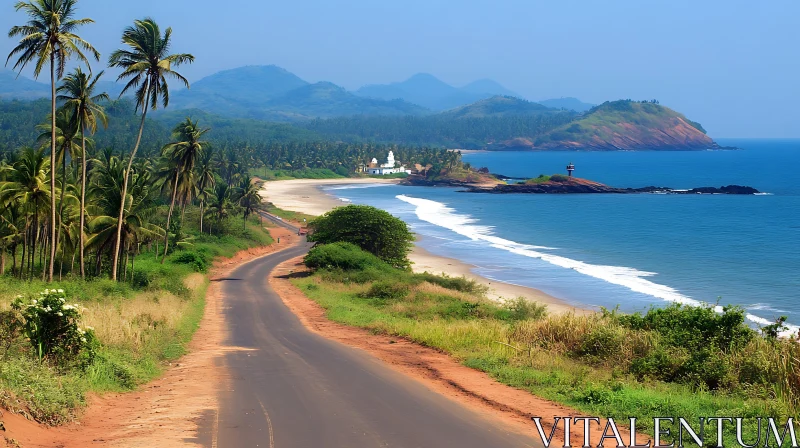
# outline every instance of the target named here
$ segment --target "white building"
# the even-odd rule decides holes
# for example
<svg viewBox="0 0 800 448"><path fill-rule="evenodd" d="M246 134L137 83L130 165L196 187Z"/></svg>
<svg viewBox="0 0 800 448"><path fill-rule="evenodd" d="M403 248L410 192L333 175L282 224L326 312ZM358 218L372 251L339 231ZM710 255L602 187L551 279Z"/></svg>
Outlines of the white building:
<svg viewBox="0 0 800 448"><path fill-rule="evenodd" d="M379 166L377 158L373 158L371 163L365 170L368 174L373 175L386 175L400 173L406 173L408 172L404 166L396 167L397 164L395 160L394 155L392 151L389 151L387 163Z"/></svg>

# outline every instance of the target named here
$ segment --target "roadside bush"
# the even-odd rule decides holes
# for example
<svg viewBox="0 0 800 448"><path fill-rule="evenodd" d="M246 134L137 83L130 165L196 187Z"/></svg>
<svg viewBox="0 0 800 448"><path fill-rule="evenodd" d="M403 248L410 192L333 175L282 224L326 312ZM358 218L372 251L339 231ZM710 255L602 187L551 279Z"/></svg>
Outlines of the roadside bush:
<svg viewBox="0 0 800 448"><path fill-rule="evenodd" d="M385 263L376 256L363 250L354 244L346 242L339 242L335 243L322 245L312 248L306 256L304 260L305 265L312 269L337 269L345 271L359 271L374 270L380 272L387 272L392 270L390 266Z"/></svg>
<svg viewBox="0 0 800 448"><path fill-rule="evenodd" d="M24 300L20 295L12 304L12 309L18 313L23 334L30 342L35 356L40 360L48 360L61 367L66 367L74 365L85 367L92 363L95 353L96 343L94 333L92 328L83 329L79 327L80 313L80 306L67 304L63 290L47 290L41 293L38 299Z"/></svg>
<svg viewBox="0 0 800 448"><path fill-rule="evenodd" d="M393 267L405 269L411 267L407 256L412 246L414 239L405 222L393 216L387 212L374 207L359 205L350 205L337 208L310 222L309 226L312 232L307 240L323 244L330 244L338 242L344 242L351 243L376 256Z"/></svg>
<svg viewBox="0 0 800 448"><path fill-rule="evenodd" d="M419 274L414 274L414 278L421 283L422 282L427 282L435 284L448 289L481 296L485 296L488 291L488 287L480 284L474 280L463 277L452 277L445 274L441 275L437 275L426 272Z"/></svg>
<svg viewBox="0 0 800 448"><path fill-rule="evenodd" d="M409 294L410 290L409 286L403 283L383 282L375 282L367 292L363 293L362 297L369 298L375 298L387 300L400 300L404 298Z"/></svg>
<svg viewBox="0 0 800 448"><path fill-rule="evenodd" d="M664 308L652 308L644 316L639 313L628 315L612 315L627 328L655 331L661 334L666 343L678 347L697 349L705 349L713 345L726 352L744 347L757 334L745 324L745 311L739 307L725 307L722 314L718 313L710 306L694 307L678 304L674 304Z"/></svg>
<svg viewBox="0 0 800 448"><path fill-rule="evenodd" d="M13 348L20 342L21 334L21 323L17 316L17 313L12 311L0 311L0 360L6 359L12 351Z"/></svg>
<svg viewBox="0 0 800 448"><path fill-rule="evenodd" d="M132 287L139 289L145 289L150 286L152 281L149 273L145 271L141 270L137 270L133 272L132 281Z"/></svg>
<svg viewBox="0 0 800 448"><path fill-rule="evenodd" d="M547 315L547 305L525 299L524 297L518 297L518 298L506 301L504 304L503 308L509 312L509 320L539 320L545 318Z"/></svg>
<svg viewBox="0 0 800 448"><path fill-rule="evenodd" d="M585 335L576 354L582 357L594 360L605 360L615 356L621 354L623 350L623 346L626 342L626 332L623 327L616 325L597 325L589 333Z"/></svg>
<svg viewBox="0 0 800 448"><path fill-rule="evenodd" d="M178 264L185 264L191 266L195 272L207 272L209 260L202 254L194 251L190 251L180 251L173 256L171 261Z"/></svg>

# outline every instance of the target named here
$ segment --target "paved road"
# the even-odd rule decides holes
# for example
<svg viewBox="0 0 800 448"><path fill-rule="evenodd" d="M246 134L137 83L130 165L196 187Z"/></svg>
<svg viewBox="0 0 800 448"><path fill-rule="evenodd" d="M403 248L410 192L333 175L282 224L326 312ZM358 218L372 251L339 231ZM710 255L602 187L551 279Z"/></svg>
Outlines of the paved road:
<svg viewBox="0 0 800 448"><path fill-rule="evenodd" d="M217 423L214 418L204 419L201 430L208 435L211 425L218 429L218 436L205 444L212 447L345 448L377 447L492 448L540 446L532 440L503 431L462 406L430 391L420 384L395 372L368 354L309 332L281 301L267 283L268 275L279 263L306 253L309 245L303 244L243 265L222 281L231 333L229 344L254 350L229 353L225 360L232 376L230 390L223 394Z"/></svg>

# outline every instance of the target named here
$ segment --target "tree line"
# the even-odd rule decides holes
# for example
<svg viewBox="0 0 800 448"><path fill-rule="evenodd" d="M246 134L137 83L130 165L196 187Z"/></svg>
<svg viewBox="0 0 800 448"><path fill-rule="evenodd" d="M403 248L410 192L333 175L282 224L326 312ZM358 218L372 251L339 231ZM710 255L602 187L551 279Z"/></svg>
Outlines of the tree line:
<svg viewBox="0 0 800 448"><path fill-rule="evenodd" d="M15 9L28 17L27 23L12 27L8 36L20 39L5 61L19 72L32 65L34 78L49 70L51 93L46 123L33 125L42 115L21 115L36 137L34 142L27 141L31 134L18 133L4 143L21 146L7 149L0 164L0 272L6 271L6 255L11 256L11 272L19 278L31 278L41 270L42 279L53 281L56 265L59 273L76 270L85 279L90 261L95 265L93 275L102 275L104 260L111 264L105 269L113 280L125 277L142 247L163 244L162 263L170 248L180 244L181 232L172 219L177 206L184 214L188 203L200 203L199 231L223 232L222 221L240 211L245 221L257 208L260 201L256 184L249 178L246 167L234 163L214 152L204 137L208 130L188 118L172 129L171 142L161 148L158 157L136 158L143 141L153 146L162 135L145 133L148 112L169 106L169 80L176 80L189 88L189 82L174 69L195 60L189 53L171 53L172 29L162 30L152 18L137 20L122 32L122 47L108 57L108 66L123 70L116 80L126 83L120 96L130 92L138 123L134 126L125 121L114 135L121 136L125 127L133 137L109 142L105 149L96 149L95 132L112 124L108 115L123 115L126 105L115 102L96 88L105 72L93 73L90 61L100 61L100 53L76 32L94 20L75 17L76 0L34 0L16 3ZM13 130L7 123L16 110L27 106L13 101L3 114L0 128L4 133ZM160 222L159 205L169 203L165 224ZM67 63L74 58L80 65L71 72L65 73ZM44 102L34 103L35 110L42 114ZM213 223L204 227L203 217L210 217ZM110 149L117 145L131 145L126 148Z"/></svg>

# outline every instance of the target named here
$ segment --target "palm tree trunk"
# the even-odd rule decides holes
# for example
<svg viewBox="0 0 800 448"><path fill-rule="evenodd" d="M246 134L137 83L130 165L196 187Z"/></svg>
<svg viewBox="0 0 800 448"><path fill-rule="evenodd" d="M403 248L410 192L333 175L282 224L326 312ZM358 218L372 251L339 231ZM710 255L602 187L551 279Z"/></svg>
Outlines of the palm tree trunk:
<svg viewBox="0 0 800 448"><path fill-rule="evenodd" d="M42 226L40 239L41 243L40 254L40 265L42 269L42 282L46 281L48 270L46 266L48 262L48 250L50 246L48 239L51 237L48 233L47 228L52 226Z"/></svg>
<svg viewBox="0 0 800 448"><path fill-rule="evenodd" d="M29 226L26 218L26 226L25 230L23 234L23 242L21 258L21 263L19 273L19 277L20 281L23 277L24 273L26 261L26 251L28 244Z"/></svg>
<svg viewBox="0 0 800 448"><path fill-rule="evenodd" d="M145 102L142 107L143 109L142 117L136 143L131 155L127 168L124 174L123 186L121 200L120 209L118 218L116 240L113 253L112 271L111 269L112 280L117 280L117 270L119 259L119 251L121 240L124 211L131 168L137 152L140 145L147 112L147 103ZM149 94L149 87L145 89Z"/></svg>
<svg viewBox="0 0 800 448"><path fill-rule="evenodd" d="M6 248L4 247L0 249L0 276L2 276L5 274L6 264Z"/></svg>
<svg viewBox="0 0 800 448"><path fill-rule="evenodd" d="M133 282L135 273L135 260L138 250L138 243L137 246L137 250L134 250L134 251L131 258L131 282Z"/></svg>
<svg viewBox="0 0 800 448"><path fill-rule="evenodd" d="M56 213L55 190L55 177L57 173L55 153L56 151L56 97L55 74L55 52L51 52L50 58L51 80L51 155L51 180L50 184L51 188L51 200L50 245L50 258L48 270L48 281L53 282L54 264L56 245Z"/></svg>
<svg viewBox="0 0 800 448"><path fill-rule="evenodd" d="M165 232L165 247L162 259L161 264L164 264L168 249L169 228L170 228L171 217L173 212L177 194L177 190L179 175L179 169L180 168L176 167L175 180L173 188L171 203L169 209L167 222Z"/></svg>
<svg viewBox="0 0 800 448"><path fill-rule="evenodd" d="M17 272L17 261L16 263L17 249L16 244L15 244L12 251L12 276L16 276Z"/></svg>
<svg viewBox="0 0 800 448"><path fill-rule="evenodd" d="M125 251L125 259L123 273L123 282L127 281L128 265L129 256L130 252L130 248L128 246Z"/></svg>
<svg viewBox="0 0 800 448"><path fill-rule="evenodd" d="M59 202L58 221L58 228L55 242L56 248L60 247L61 241L61 235L63 227L63 218L64 200L67 178L67 164L66 149L65 147L62 162L62 183ZM60 259L59 281L61 281L61 271L63 271L63 262L64 252L63 249Z"/></svg>
<svg viewBox="0 0 800 448"><path fill-rule="evenodd" d="M82 122L82 161L81 184L80 215L79 241L80 249L80 267L81 279L85 279L85 208L86 191L87 171L87 159L85 133L85 127Z"/></svg>
<svg viewBox="0 0 800 448"><path fill-rule="evenodd" d="M203 232L203 220L204 206L204 202L201 198L200 203L200 233L202 236Z"/></svg>

